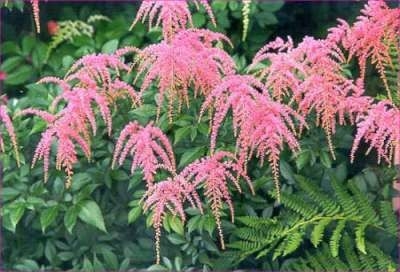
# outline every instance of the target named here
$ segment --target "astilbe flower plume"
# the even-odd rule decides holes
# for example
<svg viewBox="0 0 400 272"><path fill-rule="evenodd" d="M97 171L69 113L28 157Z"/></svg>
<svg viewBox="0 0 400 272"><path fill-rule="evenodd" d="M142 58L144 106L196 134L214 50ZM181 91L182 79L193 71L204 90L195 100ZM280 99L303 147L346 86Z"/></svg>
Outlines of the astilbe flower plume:
<svg viewBox="0 0 400 272"><path fill-rule="evenodd" d="M144 196L145 201L143 207L145 212L151 209L152 213L152 223L155 230L156 261L158 265L160 261L160 245L161 229L164 218L168 211L172 213L175 216L179 216L183 223L186 218L184 210L184 204L187 200L191 203L192 207L200 209L202 212L202 205L199 197L192 184L187 183L181 176L176 176L173 178L169 178L166 180L159 182L148 188Z"/></svg>
<svg viewBox="0 0 400 272"><path fill-rule="evenodd" d="M138 122L134 121L129 123L121 132L116 145L112 165L118 164L122 165L127 156L130 155L133 157L131 168L132 173L136 168L141 167L144 173L144 178L149 188L153 185L154 177L156 170L161 169L167 170L173 174L176 172L175 160L171 145L170 144L168 139L162 131L151 123L147 124L144 128Z"/></svg>
<svg viewBox="0 0 400 272"><path fill-rule="evenodd" d="M86 89L96 90L99 94L107 99L110 104L115 104L118 99L124 97L130 98L133 106L137 106L141 104L141 98L139 93L130 85L120 79L121 72L130 72L131 68L121 60L123 53L121 52L118 54L96 54L86 55L72 65L64 79L65 82L72 86L77 86Z"/></svg>
<svg viewBox="0 0 400 272"><path fill-rule="evenodd" d="M400 53L399 39L400 27L400 8L390 9L383 0L372 0L367 3L361 11L362 15L358 17L356 22L351 26L345 21L339 19L340 25L330 29L330 33L328 39L341 45L349 51L349 60L354 56L357 57L361 72L361 78L364 79L365 75L367 59L371 59L372 64L376 66L388 93L389 98L392 99L385 72L386 69L390 69L393 66L390 54L390 47L393 46L396 48L398 56Z"/></svg>
<svg viewBox="0 0 400 272"><path fill-rule="evenodd" d="M0 105L0 121L4 126L10 138L15 154L16 161L18 166L20 165L18 149L17 139L14 128L12 124L12 122L7 112L7 109L5 105ZM5 153L4 141L1 132L0 133L0 150Z"/></svg>
<svg viewBox="0 0 400 272"><path fill-rule="evenodd" d="M229 189L229 184L231 184L241 193L240 179L244 179L254 195L254 190L250 179L245 172L242 166L237 160L233 153L222 151L218 151L212 156L200 158L187 166L178 174L174 174L173 177L149 186L144 196L144 211L152 211L152 223L155 230L155 240L157 256L156 260L158 264L160 260L160 240L162 223L167 213L171 212L173 216L179 216L183 223L186 218L184 210L184 205L187 201L193 207L198 209L203 214L202 202L197 192L200 188L204 190L204 194L210 203L211 210L215 218L220 238L221 248L225 248L221 224L221 213L224 203L228 205L231 216L231 221L234 222L234 211L233 204Z"/></svg>
<svg viewBox="0 0 400 272"><path fill-rule="evenodd" d="M295 120L305 126L303 118L288 106L273 101L269 96L267 91L261 82L251 76L242 76L237 75L226 77L222 83L215 88L202 105L201 114L208 108L214 109L214 113L211 122L211 150L215 150L218 131L229 110L232 110L234 134L237 138L236 146L240 163L244 168L255 151L256 156L260 158L262 163L266 155L271 166L278 195L279 197L279 156L284 147L285 141L293 151L299 150L299 145L295 135Z"/></svg>
<svg viewBox="0 0 400 272"><path fill-rule="evenodd" d="M354 157L362 139L371 147L367 150L367 154L374 148L377 152L379 164L383 157L390 165L393 161L396 166L400 165L400 109L398 108L389 101L380 101L380 102L372 106L367 113L359 117L357 121L357 132L353 144L351 155L351 160L354 161Z"/></svg>
<svg viewBox="0 0 400 272"><path fill-rule="evenodd" d="M158 26L162 25L163 36L165 40L171 40L175 33L186 28L189 23L192 28L193 26L192 17L189 8L188 2L193 2L199 10L199 3L204 7L214 26L216 25L214 16L211 8L207 1L208 0L193 0L191 1L181 0L159 1L149 0L144 0L142 3L130 28L131 29L140 21L144 22L148 18L150 29L153 25Z"/></svg>
<svg viewBox="0 0 400 272"><path fill-rule="evenodd" d="M91 87L101 85L106 90L111 90L113 81L113 74L120 75L120 71L124 71L126 72L130 71L130 67L121 60L121 56L117 54L91 54L83 57L74 63L67 73L65 77L65 81L69 82L74 80L78 80L78 83Z"/></svg>
<svg viewBox="0 0 400 272"><path fill-rule="evenodd" d="M178 33L170 43L164 41L158 44L148 46L138 53L136 64L137 75L136 80L142 75L144 75L143 81L141 87L141 93L148 89L156 79L158 82L158 91L159 93L157 101L158 106L157 117L158 118L165 96L168 101L168 113L169 121L172 122L172 114L176 101L178 104L178 112L184 103L188 106L189 102L189 87L193 86L195 94L199 93L206 96L221 80L223 76L233 74L235 65L233 61L229 55L221 49L213 47L216 42L229 41L224 35L206 30L188 30ZM126 53L130 48L120 51ZM133 48L130 50L137 52L137 49Z"/></svg>
<svg viewBox="0 0 400 272"><path fill-rule="evenodd" d="M232 184L239 192L242 192L239 181L242 177L246 182L254 195L254 190L250 179L247 175L242 165L237 160L234 154L224 151L220 151L211 156L199 159L195 161L183 169L180 175L187 183L192 184L196 188L200 187L204 188L204 194L210 203L211 210L215 218L220 238L221 248L224 249L225 247L221 223L221 211L225 202L228 205L231 216L231 221L234 222L234 211L232 199L229 191L228 184Z"/></svg>
<svg viewBox="0 0 400 272"><path fill-rule="evenodd" d="M89 160L91 156L89 140L80 133L81 130L85 130L84 124L80 124L80 117L72 112L65 115L57 116L44 111L33 109L26 109L19 114L34 114L45 120L48 126L46 131L42 133L41 139L37 145L32 163L32 168L38 160L43 159L44 161L44 181L47 182L50 163L50 159L51 147L54 139L57 139L56 166L56 170L64 169L67 175L66 186L68 189L71 185L73 172L73 165L78 162L78 158L75 144L77 144L82 150Z"/></svg>
<svg viewBox="0 0 400 272"><path fill-rule="evenodd" d="M362 96L364 92L362 80L354 81L345 77L342 66L346 61L342 51L335 43L329 40L318 40L307 36L298 46L294 47L290 37L286 43L280 38L266 45L256 54L251 67L265 60L269 60L271 64L257 73L265 83L266 87L271 90L272 96L280 102L290 97L290 104L295 102L298 110L304 117L316 112L316 125L323 128L327 137L329 148L334 159L335 157L333 144L331 139L335 131L336 123L339 118L339 124L344 124L347 116L352 121L360 114L367 110L371 101L369 98Z"/></svg>
<svg viewBox="0 0 400 272"><path fill-rule="evenodd" d="M106 98L99 93L96 88L71 87L67 81L53 77L46 77L39 81L39 83L53 83L59 85L61 89L61 93L53 100L51 107L51 112L55 112L61 101L65 101L61 109L55 114L48 112L30 108L24 110L19 113L23 115L30 114L37 115L46 121L48 127L46 131L42 133L42 137L36 148L32 165L33 167L39 159L44 159L44 180L47 181L50 162L50 156L53 140L57 140L56 167L57 170L64 169L67 175L66 186L67 188L71 186L73 171L73 165L78 162L78 154L75 146L79 145L85 155L89 161L91 156L90 145L90 135L96 135L97 129L96 114L93 108L93 104L97 105L101 116L106 126L108 134L111 135L112 123L110 105Z"/></svg>

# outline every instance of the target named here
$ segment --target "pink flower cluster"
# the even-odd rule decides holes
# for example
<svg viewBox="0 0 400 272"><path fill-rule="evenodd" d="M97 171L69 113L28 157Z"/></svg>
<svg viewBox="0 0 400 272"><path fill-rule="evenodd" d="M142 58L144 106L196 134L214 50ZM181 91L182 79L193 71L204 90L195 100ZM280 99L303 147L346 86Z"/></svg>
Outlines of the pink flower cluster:
<svg viewBox="0 0 400 272"><path fill-rule="evenodd" d="M189 8L188 1L184 0L155 1L155 0L144 0L141 5L131 26L131 29L140 21L144 22L148 17L149 27L162 25L164 39L168 41L178 32L187 28L188 22L193 27L192 17ZM211 8L207 1L208 0L191 0L199 10L199 3L204 7L214 26L216 25L215 19Z"/></svg>
<svg viewBox="0 0 400 272"><path fill-rule="evenodd" d="M128 94L134 105L140 104L140 97L131 86L123 82L119 78L112 75L111 70L118 75L121 70L130 71L129 67L121 61L119 57L115 55L100 54L98 55L88 55L77 61L71 68L64 79L60 79L52 77L43 78L39 83L53 83L59 85L61 90L60 95L55 98L50 108L51 112L42 111L35 109L28 109L24 110L19 114L33 114L38 116L45 120L48 125L48 129L43 133L40 141L36 148L33 160L33 165L40 159L44 159L44 169L45 175L44 180L47 181L50 162L50 156L53 139L57 139L56 169L63 169L67 174L66 187L71 186L73 171L73 165L78 162L78 155L75 145L79 146L89 161L91 156L90 145L90 141L91 135L96 135L97 129L96 114L92 105L96 105L110 135L112 128L112 122L110 106L114 103L119 96ZM60 106L61 100L66 102ZM55 110L57 114L52 114Z"/></svg>
<svg viewBox="0 0 400 272"><path fill-rule="evenodd" d="M16 160L18 165L20 164L19 157L17 139L12 122L7 112L7 110L6 106L2 105L0 105L0 121L4 126L9 135L12 145L14 149ZM0 151L5 152L5 149L3 137L0 131Z"/></svg>
<svg viewBox="0 0 400 272"><path fill-rule="evenodd" d="M224 41L230 44L229 39L221 34L206 30L192 29L194 30L184 30L176 34L171 41L163 41L158 44L151 45L141 50L133 48L121 49L121 53L132 51L137 53L135 65L137 72L136 81L140 76L144 75L141 87L141 93L145 92L157 80L159 94L157 102L158 106L157 117L158 117L165 98L168 100L168 115L171 123L172 119L174 105L178 104L178 113L184 103L189 107L189 87L193 87L195 95L199 93L205 96L221 81L223 77L234 73L235 65L230 56L223 50L215 47L215 43Z"/></svg>

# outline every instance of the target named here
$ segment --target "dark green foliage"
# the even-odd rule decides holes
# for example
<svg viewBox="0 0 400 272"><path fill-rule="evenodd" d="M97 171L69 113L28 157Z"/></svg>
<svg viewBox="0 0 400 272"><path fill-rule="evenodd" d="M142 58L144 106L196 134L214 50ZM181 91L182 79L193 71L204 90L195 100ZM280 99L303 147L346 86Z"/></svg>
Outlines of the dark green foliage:
<svg viewBox="0 0 400 272"><path fill-rule="evenodd" d="M356 186L351 179L345 183L338 182L332 175L330 188L326 191L317 187L314 182L296 175L297 184L300 190L294 194L282 193L282 209L289 209L290 212L281 213L272 219L267 219L255 217L238 218L244 226L235 230L234 235L239 240L231 243L229 247L237 250L237 260L243 260L249 256L255 254L256 258L260 258L268 254L273 259L282 258L291 254L304 256L301 251L309 247L310 241L315 251L308 250L305 257L299 258L290 268L299 270L308 269L321 269L326 270L355 268L360 262L365 265L357 269L395 269L394 256L391 256L393 248L387 252L383 251L376 237L396 240L396 218L389 201L381 201L378 209ZM285 221L288 216L291 220ZM341 259L342 255L347 258ZM368 235L369 231L372 235Z"/></svg>

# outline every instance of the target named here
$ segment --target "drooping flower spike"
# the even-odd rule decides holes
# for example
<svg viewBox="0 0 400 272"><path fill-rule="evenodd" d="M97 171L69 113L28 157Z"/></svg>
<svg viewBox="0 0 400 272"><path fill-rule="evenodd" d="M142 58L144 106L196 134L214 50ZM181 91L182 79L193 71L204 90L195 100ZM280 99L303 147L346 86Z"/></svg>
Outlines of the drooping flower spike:
<svg viewBox="0 0 400 272"><path fill-rule="evenodd" d="M254 190L250 179L247 175L241 164L237 160L234 154L228 152L220 151L211 156L199 159L189 165L183 169L180 175L187 183L191 184L196 188L204 186L204 194L210 203L211 210L215 218L220 238L221 248L225 250L225 246L221 223L221 213L224 203L228 204L231 216L231 221L234 222L234 211L232 199L228 187L230 183L240 192L242 192L240 185L240 178L244 179L254 195Z"/></svg>
<svg viewBox="0 0 400 272"><path fill-rule="evenodd" d="M158 265L160 262L160 241L162 224L167 212L171 212L175 216L179 216L183 223L186 218L184 210L184 204L187 200L193 206L191 207L198 208L202 213L202 205L199 197L193 185L189 184L180 176L176 176L173 178L168 178L167 180L159 182L148 188L144 196L145 201L144 202L143 208L145 212L151 209L152 213L152 223L155 230L156 261Z"/></svg>
<svg viewBox="0 0 400 272"><path fill-rule="evenodd" d="M367 59L371 58L371 63L376 66L381 78L388 93L389 99L393 101L390 88L389 88L386 75L386 70L393 70L392 60L390 55L391 47L394 47L398 56L400 53L399 39L400 27L400 8L389 8L384 0L370 0L361 11L362 15L357 17L357 21L351 26L345 21L339 19L340 25L329 30L328 39L341 45L349 52L349 59L356 57L360 66L361 78L364 79L366 69Z"/></svg>
<svg viewBox="0 0 400 272"><path fill-rule="evenodd" d="M234 62L228 54L221 49L214 47L216 42L229 41L224 35L206 30L187 30L177 34L170 43L162 42L158 44L148 46L144 49L136 56L137 62L135 63L137 74L135 81L143 74L143 81L141 85L141 93L148 89L156 79L159 93L157 101L158 106L157 117L158 119L165 97L168 102L168 113L169 121L172 122L172 112L176 106L179 112L183 104L189 105L189 87L193 86L195 94L201 94L205 96L222 80L223 76L233 74L235 65ZM136 52L136 49L127 49L120 52L125 53L130 50Z"/></svg>
<svg viewBox="0 0 400 272"><path fill-rule="evenodd" d="M39 11L40 13L39 6L39 0L30 0L33 12L34 20L37 33L40 33L40 18Z"/></svg>
<svg viewBox="0 0 400 272"><path fill-rule="evenodd" d="M121 132L116 145L112 164L112 168L117 164L121 166L128 155L132 156L131 172L133 173L134 170L139 167L143 169L144 177L148 187L153 186L154 176L156 174L156 170L161 169L168 170L173 176L176 172L175 160L172 148L168 139L162 131L151 123L150 123L143 127L136 121L128 123Z"/></svg>
<svg viewBox="0 0 400 272"><path fill-rule="evenodd" d="M359 117L357 121L357 132L353 144L351 155L351 161L354 161L355 154L363 138L370 147L367 151L367 155L374 148L377 152L379 164L382 158L386 160L389 164L394 163L394 165L400 165L400 109L394 105L389 101L380 101L379 103L372 106L366 114Z"/></svg>
<svg viewBox="0 0 400 272"><path fill-rule="evenodd" d="M46 131L42 133L42 137L37 146L34 155L32 163L32 168L36 163L37 161L43 159L44 163L44 181L47 182L50 163L50 159L51 147L54 139L57 139L56 165L56 169L59 170L63 169L67 173L66 188L70 187L72 183L73 165L79 161L75 145L77 144L81 148L88 160L91 158L90 146L90 142L80 133L84 124L79 124L80 118L72 112L68 114L59 116L53 115L47 112L33 109L27 109L20 112L21 115L32 114L36 115L45 120L48 125L48 127Z"/></svg>
<svg viewBox="0 0 400 272"><path fill-rule="evenodd" d="M295 152L299 150L299 144L296 138L295 123L306 126L303 118L288 106L272 101L268 94L267 90L261 82L251 76L242 76L237 75L226 77L222 83L215 88L202 105L200 116L209 108L214 111L211 123L211 142L210 146L211 150L215 150L218 131L230 109L232 110L232 114L234 134L237 138L236 147L240 164L245 168L248 161L254 154L263 161L266 155L271 167L277 192L279 198L279 156L284 147L283 144L287 143L290 149Z"/></svg>
<svg viewBox="0 0 400 272"><path fill-rule="evenodd" d="M12 124L12 122L7 112L7 109L5 105L0 105L0 121L4 126L9 136L14 150L15 156L16 161L18 166L20 166L18 147L17 139L14 128ZM4 144L4 140L0 131L0 150L1 152L5 152Z"/></svg>
<svg viewBox="0 0 400 272"><path fill-rule="evenodd" d="M163 38L167 41L171 40L176 33L187 28L188 23L192 28L193 26L192 17L189 8L188 2L193 2L199 10L199 3L204 7L214 26L216 26L214 15L210 6L206 0L194 0L190 1L182 0L156 1L152 0L143 0L141 5L131 26L130 30L140 21L144 22L148 17L149 24L149 28L162 25Z"/></svg>
<svg viewBox="0 0 400 272"><path fill-rule="evenodd" d="M78 155L75 145L81 146L80 147L89 161L91 156L90 145L90 134L95 135L97 130L96 115L92 103L97 105L101 116L106 126L109 135L111 134L112 124L111 114L107 99L97 92L97 88L89 88L71 87L66 81L52 77L41 79L40 83L54 83L60 86L62 91L53 101L51 108L52 112L56 111L58 105L63 99L66 103L58 112L54 114L44 111L29 108L20 112L21 115L32 114L37 115L46 121L48 127L46 131L42 133L42 137L36 148L32 166L40 159L44 159L44 171L45 175L44 180L47 181L50 162L51 147L53 140L57 140L56 169L59 170L64 169L67 175L66 188L71 186L73 171L73 165L78 162Z"/></svg>
<svg viewBox="0 0 400 272"><path fill-rule="evenodd" d="M330 40L319 40L307 36L296 48L291 39L286 42L279 38L263 47L256 55L250 68L268 59L270 65L258 71L258 76L265 82L265 86L270 90L273 98L279 101L290 99L289 103L295 107L302 116L309 116L312 112L316 112L316 125L322 127L327 135L328 145L333 158L335 158L332 136L335 132L336 124L339 118L339 124L344 124L347 116L351 121L368 109L371 99L363 96L364 88L361 80L353 81L347 78L344 74L342 66L346 61L343 53L335 43Z"/></svg>
<svg viewBox="0 0 400 272"><path fill-rule="evenodd" d="M113 80L113 76L112 72L118 76L121 70L122 71L130 72L130 67L122 61L119 55L115 54L91 54L83 57L74 63L67 73L64 80L68 82L75 80L78 80L78 82L87 86L92 87L99 85L103 86L106 90L110 90Z"/></svg>

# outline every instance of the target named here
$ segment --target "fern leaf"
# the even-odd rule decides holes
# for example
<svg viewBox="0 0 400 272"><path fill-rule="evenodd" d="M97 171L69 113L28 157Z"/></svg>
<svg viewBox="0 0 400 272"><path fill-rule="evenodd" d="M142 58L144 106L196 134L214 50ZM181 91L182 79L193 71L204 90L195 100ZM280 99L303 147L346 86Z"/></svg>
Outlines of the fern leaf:
<svg viewBox="0 0 400 272"><path fill-rule="evenodd" d="M361 270L362 265L361 264L356 253L355 252L352 241L350 237L346 232L343 237L343 241L342 246L344 253L344 255L346 259L350 269L355 270Z"/></svg>
<svg viewBox="0 0 400 272"><path fill-rule="evenodd" d="M312 183L312 181L308 180L301 176L297 175L295 175L297 183L301 189L305 191L310 198L322 209L324 214L328 216L339 213L340 208L341 207L324 192Z"/></svg>
<svg viewBox="0 0 400 272"><path fill-rule="evenodd" d="M303 231L298 231L300 232L295 232L291 235L287 236L286 240L285 238L286 246L283 252L283 256L285 256L293 252L298 249L302 242L304 233Z"/></svg>
<svg viewBox="0 0 400 272"><path fill-rule="evenodd" d="M342 233L346 224L346 221L344 220L340 221L339 222L334 230L329 243L332 256L335 257L337 257L339 253L339 248L341 237L342 237Z"/></svg>
<svg viewBox="0 0 400 272"><path fill-rule="evenodd" d="M382 251L379 247L372 243L368 242L366 242L367 247L368 249L368 253L369 253L375 257L376 261L376 265L379 270L384 271L396 271L397 266L395 262L393 262L392 258Z"/></svg>
<svg viewBox="0 0 400 272"><path fill-rule="evenodd" d="M358 189L354 183L349 183L348 188L349 186L349 188L353 194L353 201L355 200L356 204L358 208L359 212L363 218L363 221L369 221L377 225L381 225L381 222L377 214L371 204L368 198Z"/></svg>
<svg viewBox="0 0 400 272"><path fill-rule="evenodd" d="M343 184L339 182L334 178L332 178L331 183L331 185L333 189L337 199L344 212L347 216L358 216L359 214L356 205L354 205L354 202L351 196L343 185Z"/></svg>
<svg viewBox="0 0 400 272"><path fill-rule="evenodd" d="M383 221L383 224L388 231L394 236L396 235L397 229L397 221L395 213L393 210L392 204L389 202L382 201L380 204L380 214Z"/></svg>
<svg viewBox="0 0 400 272"><path fill-rule="evenodd" d="M328 218L329 219L324 219L318 222L313 229L312 233L311 234L311 241L314 246L314 247L318 247L318 246L322 240L326 227L332 222L332 219Z"/></svg>
<svg viewBox="0 0 400 272"><path fill-rule="evenodd" d="M294 195L282 194L281 199L281 203L288 208L300 214L306 219L308 219L318 214L318 210L314 206L309 203L308 203L302 198L297 195Z"/></svg>
<svg viewBox="0 0 400 272"><path fill-rule="evenodd" d="M355 233L356 237L356 245L359 250L363 253L366 254L365 241L365 230L368 224L368 222L364 222L358 225L357 225Z"/></svg>

